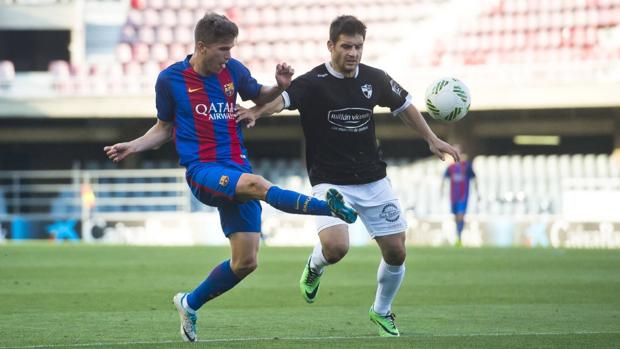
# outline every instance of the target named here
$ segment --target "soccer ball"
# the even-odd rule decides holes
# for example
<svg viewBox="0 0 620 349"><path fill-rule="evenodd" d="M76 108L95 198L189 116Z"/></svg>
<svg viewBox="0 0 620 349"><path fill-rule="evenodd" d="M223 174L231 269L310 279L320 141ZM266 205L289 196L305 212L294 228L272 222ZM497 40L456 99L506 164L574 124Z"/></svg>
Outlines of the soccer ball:
<svg viewBox="0 0 620 349"><path fill-rule="evenodd" d="M427 89L425 94L427 111L435 120L447 122L453 122L462 119L467 113L470 107L471 99L469 90L465 84L459 80L454 78L449 77L440 79L432 83Z"/></svg>

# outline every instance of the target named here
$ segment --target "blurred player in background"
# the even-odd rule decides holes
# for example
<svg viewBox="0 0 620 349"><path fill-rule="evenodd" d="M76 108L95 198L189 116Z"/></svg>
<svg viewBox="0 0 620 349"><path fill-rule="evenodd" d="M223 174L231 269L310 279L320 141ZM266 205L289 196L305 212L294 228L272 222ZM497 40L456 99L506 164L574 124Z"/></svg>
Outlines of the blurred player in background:
<svg viewBox="0 0 620 349"><path fill-rule="evenodd" d="M449 178L450 184L450 195L451 211L454 216L456 227L457 240L456 245L459 248L462 244L462 233L465 224L464 217L466 213L469 196L469 189L470 183L472 180L476 188L477 198L479 198L478 187L475 174L472 163L467 160L467 156L463 153L461 156L461 161L457 161L450 164L444 173L441 185L441 193L443 193L445 181Z"/></svg>
<svg viewBox="0 0 620 349"><path fill-rule="evenodd" d="M178 293L172 298L181 318L181 337L187 341L196 341L196 311L208 301L227 291L256 269L261 227L261 206L257 200L262 200L285 212L336 217L350 223L355 221L358 213L345 205L342 196L334 189L328 191L327 202L275 186L262 177L253 174L243 142L242 133L235 120L237 93L245 100L251 99L258 104L269 102L280 95L291 83L293 69L284 63L277 65L275 75L277 86L270 87L259 84L244 65L230 56L238 33L238 26L223 16L208 12L197 24L195 31L195 52L184 60L171 65L160 73L156 85L157 123L141 137L129 142L117 144L103 148L109 158L117 162L134 153L156 148L174 138L181 165L186 167L186 179L193 193L203 204L218 207L223 232L230 240L232 256L213 269L208 277L190 293Z"/></svg>
<svg viewBox="0 0 620 349"><path fill-rule="evenodd" d="M412 102L409 93L383 71L360 63L366 34L366 25L353 16L340 16L331 23L329 40L327 46L331 54L331 60L296 78L282 96L270 103L240 111L238 121L246 123L248 127L253 127L257 118L287 109L299 110L306 143L306 157L308 174L313 188L313 196L324 197L329 187L336 187L358 212L367 229L380 248L382 256L377 275L378 284L375 300L369 311L370 319L379 326L379 333L383 336L399 336L391 306L404 277L406 252L405 243L406 222L403 216L400 204L386 176L386 163L381 160L377 145L372 109L378 105L391 108L393 115L400 117L405 124L417 130L427 142L431 151L443 160L446 153L458 160L460 155L457 150L436 136ZM309 304L315 301L324 268L341 260L348 252L349 244L348 226L339 220L321 216L316 222L320 241L315 247L305 266L300 282L301 294Z"/></svg>

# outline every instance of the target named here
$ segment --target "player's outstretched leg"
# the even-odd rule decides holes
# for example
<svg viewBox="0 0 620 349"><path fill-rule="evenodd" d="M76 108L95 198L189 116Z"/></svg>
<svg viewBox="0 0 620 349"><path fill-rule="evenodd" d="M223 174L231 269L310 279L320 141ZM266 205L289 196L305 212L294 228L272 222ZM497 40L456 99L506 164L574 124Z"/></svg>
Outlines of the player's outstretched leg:
<svg viewBox="0 0 620 349"><path fill-rule="evenodd" d="M298 192L280 188L274 185L267 190L264 201L276 208L282 211L290 213L301 214L331 216L337 217L348 223L354 223L357 218L357 212L352 208L346 205L342 196L336 189L330 189L327 193L326 201L310 196L305 195Z"/></svg>
<svg viewBox="0 0 620 349"><path fill-rule="evenodd" d="M177 293L173 298L173 302L179 314L181 324L180 327L180 334L184 341L194 342L197 340L196 329L196 325L197 317L196 313L189 310L183 304L184 299L187 297L188 293Z"/></svg>
<svg viewBox="0 0 620 349"><path fill-rule="evenodd" d="M382 315L374 311L372 305L369 310L369 316L371 321L379 326L379 332L380 336L385 337L395 337L400 336L399 330L397 328L395 324L395 316L390 310L386 315Z"/></svg>
<svg viewBox="0 0 620 349"><path fill-rule="evenodd" d="M347 206L341 193L339 193L336 189L332 188L327 191L326 196L326 200L329 207L333 215L339 218L348 223L353 223L356 221L358 214L354 209Z"/></svg>
<svg viewBox="0 0 620 349"><path fill-rule="evenodd" d="M317 297L322 272L315 271L310 264L310 258L305 267L300 280L300 288L302 296L307 303L313 303Z"/></svg>

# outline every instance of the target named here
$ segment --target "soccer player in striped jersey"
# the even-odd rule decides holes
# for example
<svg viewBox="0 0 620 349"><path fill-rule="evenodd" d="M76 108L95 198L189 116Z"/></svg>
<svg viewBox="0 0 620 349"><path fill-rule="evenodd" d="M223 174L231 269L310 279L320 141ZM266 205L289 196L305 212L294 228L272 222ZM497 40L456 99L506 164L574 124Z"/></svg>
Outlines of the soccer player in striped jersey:
<svg viewBox="0 0 620 349"><path fill-rule="evenodd" d="M443 187L446 180L450 180L450 194L451 212L453 213L455 221L457 238L456 246L460 247L462 243L462 234L465 223L464 219L468 203L470 182L473 181L477 192L478 188L476 181L476 176L471 162L467 160L466 155L461 152L461 161L455 162L448 166L444 174L441 187L441 193L443 193Z"/></svg>
<svg viewBox="0 0 620 349"><path fill-rule="evenodd" d="M276 98L290 85L294 70L285 63L276 65L276 86L265 86L258 83L243 64L230 56L238 33L238 26L223 16L209 12L197 24L195 30L195 52L184 60L171 65L160 73L155 86L156 93L157 123L141 137L128 141L103 148L109 158L117 162L134 153L156 148L174 138L181 165L186 167L186 180L193 193L203 204L218 207L223 232L229 239L233 256L214 268L206 279L191 292L177 294L172 298L181 318L181 337L187 341L196 341L196 311L208 301L229 290L256 269L261 227L261 207L258 200L263 200L279 210L291 213L337 217L350 224L358 218L356 211L345 205L342 195L334 189L330 191L326 201L277 187L261 176L252 174L240 126L236 122L236 98L249 99L260 105Z"/></svg>

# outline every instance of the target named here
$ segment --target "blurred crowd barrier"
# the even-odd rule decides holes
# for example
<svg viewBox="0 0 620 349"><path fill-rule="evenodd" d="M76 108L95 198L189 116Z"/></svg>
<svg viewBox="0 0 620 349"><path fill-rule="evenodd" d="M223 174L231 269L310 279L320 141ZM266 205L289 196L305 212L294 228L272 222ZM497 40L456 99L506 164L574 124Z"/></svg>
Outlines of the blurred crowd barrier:
<svg viewBox="0 0 620 349"><path fill-rule="evenodd" d="M13 240L38 239L138 244L227 244L221 231L217 209L200 204L187 189L183 169L113 170L76 170L62 171L0 171L0 238ZM573 155L508 156L478 156L473 161L479 187L470 197L463 242L465 246L506 245L569 247L620 247L620 213L614 207L620 197L619 164L609 155L577 154ZM387 173L400 200L409 225L407 233L408 243L418 245L446 245L455 242L454 225L451 214L447 186L440 190L446 164L438 160L430 159L414 162L404 159L391 159ZM315 222L311 217L283 213L263 204L263 236L265 243L272 245L312 245L316 240ZM306 193L312 192L300 160L276 159L262 159L255 162L254 171L280 186ZM371 243L361 221L351 226L351 244Z"/></svg>

